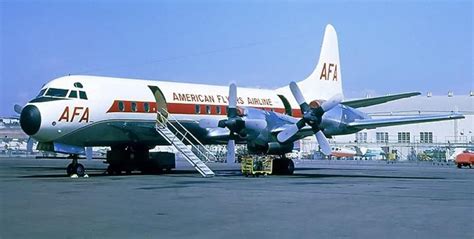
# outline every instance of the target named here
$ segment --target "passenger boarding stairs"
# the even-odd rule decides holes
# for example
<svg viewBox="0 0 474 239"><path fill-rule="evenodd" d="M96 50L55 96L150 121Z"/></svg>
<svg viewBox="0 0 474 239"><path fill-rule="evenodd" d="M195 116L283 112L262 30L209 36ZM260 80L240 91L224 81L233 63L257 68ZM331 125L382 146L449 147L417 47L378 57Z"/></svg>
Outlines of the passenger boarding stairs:
<svg viewBox="0 0 474 239"><path fill-rule="evenodd" d="M218 161L214 154L204 147L202 143L188 130L165 110L161 109L164 113L168 114L168 118L164 116L162 112L158 112L158 115L155 127L157 132L179 151L190 164L204 177L213 177L215 174L204 162ZM173 125L170 121L170 118L173 122ZM191 149L187 146L190 145Z"/></svg>

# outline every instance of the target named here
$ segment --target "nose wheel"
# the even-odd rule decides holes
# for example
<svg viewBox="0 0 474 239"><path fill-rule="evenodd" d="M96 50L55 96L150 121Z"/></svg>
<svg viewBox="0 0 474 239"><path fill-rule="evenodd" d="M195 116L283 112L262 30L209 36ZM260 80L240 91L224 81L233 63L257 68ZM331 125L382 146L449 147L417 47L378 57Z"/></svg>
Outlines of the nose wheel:
<svg viewBox="0 0 474 239"><path fill-rule="evenodd" d="M72 158L72 162L68 165L66 171L67 171L67 175L70 176L74 175L74 174L80 177L83 177L85 174L85 170L84 166L76 161L78 160L78 156L77 155L76 155L69 156Z"/></svg>

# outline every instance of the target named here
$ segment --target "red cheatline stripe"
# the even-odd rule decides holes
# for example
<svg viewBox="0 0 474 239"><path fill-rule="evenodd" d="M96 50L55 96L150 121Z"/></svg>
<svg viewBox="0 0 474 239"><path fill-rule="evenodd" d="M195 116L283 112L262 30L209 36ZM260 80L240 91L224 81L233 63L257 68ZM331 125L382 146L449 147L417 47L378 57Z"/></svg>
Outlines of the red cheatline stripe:
<svg viewBox="0 0 474 239"><path fill-rule="evenodd" d="M200 115L226 115L226 105L213 105L191 104L171 103L167 103L168 113L177 114L195 114L196 105L199 105L200 109ZM155 102L133 101L125 101L115 100L107 112L108 113L156 113L157 107ZM255 108L261 109L269 111L272 110L279 113L284 113L286 109L282 108L262 107L252 107ZM292 109L293 116L298 117L302 115L299 109ZM210 114L208 114L206 106L210 106ZM217 113L217 107L220 107L221 111L220 114Z"/></svg>

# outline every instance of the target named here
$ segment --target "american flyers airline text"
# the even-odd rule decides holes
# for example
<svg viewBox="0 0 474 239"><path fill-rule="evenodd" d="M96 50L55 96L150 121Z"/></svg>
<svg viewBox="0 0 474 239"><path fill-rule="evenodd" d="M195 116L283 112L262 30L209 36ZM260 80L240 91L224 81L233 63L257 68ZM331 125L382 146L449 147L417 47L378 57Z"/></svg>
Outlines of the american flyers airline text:
<svg viewBox="0 0 474 239"><path fill-rule="evenodd" d="M58 120L58 122L64 121L65 122L74 122L75 120L80 123L83 122L88 123L89 121L90 112L89 111L89 107L72 107L66 106Z"/></svg>
<svg viewBox="0 0 474 239"><path fill-rule="evenodd" d="M213 95L185 93L181 93L173 92L173 101L185 102L204 103L209 103L228 104L228 96L218 95ZM237 104L243 104L263 106L273 106L272 99L268 98L250 97L237 97Z"/></svg>
<svg viewBox="0 0 474 239"><path fill-rule="evenodd" d="M320 76L320 80L327 80L338 81L338 77L337 64L329 63L324 63L323 66Z"/></svg>

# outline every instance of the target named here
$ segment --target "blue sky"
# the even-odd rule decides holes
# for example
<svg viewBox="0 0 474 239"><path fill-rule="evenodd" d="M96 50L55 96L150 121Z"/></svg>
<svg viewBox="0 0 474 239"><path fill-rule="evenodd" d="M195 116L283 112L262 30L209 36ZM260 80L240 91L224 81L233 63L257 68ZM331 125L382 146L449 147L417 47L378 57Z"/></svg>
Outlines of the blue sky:
<svg viewBox="0 0 474 239"><path fill-rule="evenodd" d="M23 104L35 96L43 84L57 77L70 74L83 74L150 79L226 85L230 82L249 87L276 88L303 79L313 70L319 54L324 28L327 23L332 23L338 32L344 93L348 98L362 98L367 93L374 95L411 91L432 92L436 94L446 94L449 89L456 94L468 94L473 87L473 1L185 1L16 1L2 0L0 4L1 27L0 48L0 116L13 116L13 103Z"/></svg>

